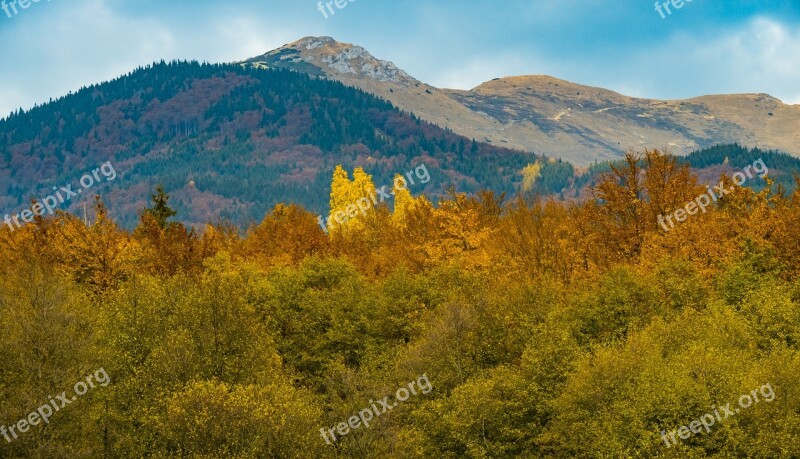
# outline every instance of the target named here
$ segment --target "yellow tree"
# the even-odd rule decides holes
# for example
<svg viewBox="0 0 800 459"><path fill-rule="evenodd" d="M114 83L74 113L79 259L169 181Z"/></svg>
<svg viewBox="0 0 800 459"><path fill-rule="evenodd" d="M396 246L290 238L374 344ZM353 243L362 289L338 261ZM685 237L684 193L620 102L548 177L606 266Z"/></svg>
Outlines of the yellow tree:
<svg viewBox="0 0 800 459"><path fill-rule="evenodd" d="M697 183L696 179L691 173L688 165L678 165L677 159L659 150L645 150L643 156L629 151L620 164L611 166L613 170L598 184L593 194L602 202L600 224L603 231L617 256L622 259L640 254L645 240L645 233L658 231L659 216L666 215L693 200L704 191Z"/></svg>
<svg viewBox="0 0 800 459"><path fill-rule="evenodd" d="M299 206L293 204L288 206L281 204L277 204L269 215L265 217L261 224L251 229L244 244L246 253L250 257L254 257L266 266L293 264L298 263L308 256L324 254L327 249L327 239L314 216Z"/></svg>
<svg viewBox="0 0 800 459"><path fill-rule="evenodd" d="M425 199L423 195L415 199L407 189L406 182L402 175L396 174L394 181L393 191L394 199L394 210L392 215L392 219L395 224L402 228L406 228L408 213L418 206Z"/></svg>
<svg viewBox="0 0 800 459"><path fill-rule="evenodd" d="M343 215L349 202L353 202L351 194L352 183L349 178L349 174L344 169L341 165L337 165L334 171L332 179L330 199L330 214L327 223L327 230L332 231L339 228L340 224L336 222L337 213L342 223L344 223Z"/></svg>
<svg viewBox="0 0 800 459"><path fill-rule="evenodd" d="M351 186L351 182L348 174L341 165L337 165L334 171L332 179L330 202L331 215L333 215L337 209L344 209L346 206L350 198L349 194Z"/></svg>
<svg viewBox="0 0 800 459"><path fill-rule="evenodd" d="M375 186L372 179L372 176L368 174L361 168L355 168L353 175L353 190L356 199L368 196L375 193Z"/></svg>
<svg viewBox="0 0 800 459"><path fill-rule="evenodd" d="M363 220L369 210L375 206L376 192L371 176L361 168L356 168L353 173L353 181L349 179L348 174L339 164L334 172L332 181L330 203L330 214L327 224L328 231L334 232L343 228L360 229L364 227Z"/></svg>
<svg viewBox="0 0 800 459"><path fill-rule="evenodd" d="M89 226L73 215L65 215L61 225L56 226L56 242L52 247L59 261L59 268L65 274L70 276L78 283L84 285L94 293L100 293L116 286L129 275L132 268L132 247L127 233L118 227L109 217L105 206L98 196L95 203L96 221Z"/></svg>
<svg viewBox="0 0 800 459"><path fill-rule="evenodd" d="M644 161L645 167L643 182L648 197L647 208L647 229L655 229L659 217L682 207L706 191L697 184L697 179L691 172L689 164L679 164L676 157L657 150L645 150Z"/></svg>
<svg viewBox="0 0 800 459"><path fill-rule="evenodd" d="M642 169L639 155L632 152L627 152L621 164L611 166L612 171L599 183L594 191L595 197L603 203L601 210L606 218L602 220L605 232L618 255L622 258L638 255L644 235L644 210L643 205L644 189L641 182Z"/></svg>
<svg viewBox="0 0 800 459"><path fill-rule="evenodd" d="M535 163L527 165L521 172L523 177L522 187L522 191L525 192L532 190L536 182L541 176L541 165L539 161L536 161Z"/></svg>

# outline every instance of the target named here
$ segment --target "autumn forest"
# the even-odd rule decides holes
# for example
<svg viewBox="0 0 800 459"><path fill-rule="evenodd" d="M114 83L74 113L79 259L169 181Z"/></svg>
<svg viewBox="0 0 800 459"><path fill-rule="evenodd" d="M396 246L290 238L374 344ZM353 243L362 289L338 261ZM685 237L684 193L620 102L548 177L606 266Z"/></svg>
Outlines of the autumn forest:
<svg viewBox="0 0 800 459"><path fill-rule="evenodd" d="M89 220L67 213L40 218L16 231L0 230L0 362L0 423L9 427L101 367L111 382L95 388L9 442L0 437L1 457L175 457L200 458L291 457L767 457L800 456L800 195L764 177L758 188L740 187L721 177L732 190L711 207L664 232L656 219L706 192L687 164L657 150L630 153L599 179L589 200L565 201L533 195L465 194L455 189L434 202L412 190L394 189L394 198L323 232L316 215L295 204L277 204L261 222L244 229L222 221L194 229L182 225L163 187L155 191L132 232L119 227L99 197ZM433 387L331 445L319 433L425 374ZM769 382L776 400L757 404L697 434L668 445L661 436ZM344 208L379 185L364 170L337 169L331 180L330 211Z"/></svg>

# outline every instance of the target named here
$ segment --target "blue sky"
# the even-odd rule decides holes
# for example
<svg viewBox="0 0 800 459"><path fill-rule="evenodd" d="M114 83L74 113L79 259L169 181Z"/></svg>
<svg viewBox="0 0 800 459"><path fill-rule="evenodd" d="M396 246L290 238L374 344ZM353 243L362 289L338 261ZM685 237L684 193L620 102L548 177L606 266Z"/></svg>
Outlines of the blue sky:
<svg viewBox="0 0 800 459"><path fill-rule="evenodd" d="M695 0L662 19L652 0L356 0L327 19L317 10L317 0L41 0L9 18L0 8L0 117L19 107L27 108L86 85L114 78L138 66L162 59L192 59L215 62L229 62L255 56L307 35L325 35L366 47L374 56L392 61L418 79L440 87L468 89L494 77L528 74L546 74L583 84L608 88L628 95L666 99L687 98L707 94L754 92L770 93L788 103L800 103L800 0Z"/></svg>

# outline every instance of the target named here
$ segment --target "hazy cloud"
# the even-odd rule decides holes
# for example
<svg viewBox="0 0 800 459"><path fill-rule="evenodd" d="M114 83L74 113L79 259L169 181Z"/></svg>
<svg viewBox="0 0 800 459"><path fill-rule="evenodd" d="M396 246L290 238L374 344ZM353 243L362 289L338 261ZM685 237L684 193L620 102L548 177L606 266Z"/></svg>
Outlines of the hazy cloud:
<svg viewBox="0 0 800 459"><path fill-rule="evenodd" d="M41 1L12 19L0 13L0 114L55 98L86 85L110 79L160 59L192 59L214 62L229 62L257 55L307 35L327 35L364 46L379 58L391 60L417 78L435 86L468 89L495 77L522 74L547 74L582 84L601 86L630 95L657 98L684 98L710 93L767 92L789 103L800 103L800 22L796 5L784 1L768 6L753 1L695 2L663 21L648 2L605 9L592 0L509 0L505 2L460 2L453 0L430 3L407 0L353 3L333 17L324 20L313 1L265 0L195 1L115 0Z"/></svg>

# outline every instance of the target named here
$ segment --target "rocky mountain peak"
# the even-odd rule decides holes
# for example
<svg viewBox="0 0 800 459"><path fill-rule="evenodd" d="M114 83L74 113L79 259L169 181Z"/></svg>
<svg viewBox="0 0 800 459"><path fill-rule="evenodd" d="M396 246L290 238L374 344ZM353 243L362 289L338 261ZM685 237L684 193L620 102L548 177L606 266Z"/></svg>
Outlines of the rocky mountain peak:
<svg viewBox="0 0 800 459"><path fill-rule="evenodd" d="M256 66L290 68L301 71L308 71L307 64L316 67L321 74L332 77L338 77L348 75L361 78L365 77L383 83L392 83L405 86L415 85L419 82L391 62L377 59L364 48L360 46L339 42L329 36L306 37L260 56L245 62Z"/></svg>

